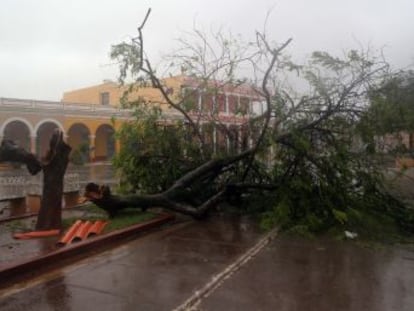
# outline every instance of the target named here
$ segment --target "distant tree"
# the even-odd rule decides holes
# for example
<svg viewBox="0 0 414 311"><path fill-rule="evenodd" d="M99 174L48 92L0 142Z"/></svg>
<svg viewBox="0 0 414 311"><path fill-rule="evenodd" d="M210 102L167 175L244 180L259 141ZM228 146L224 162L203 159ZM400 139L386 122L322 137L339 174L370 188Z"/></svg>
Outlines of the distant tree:
<svg viewBox="0 0 414 311"><path fill-rule="evenodd" d="M373 123L376 127L375 129L379 134L394 133L402 131L414 131L414 71L401 71L387 79L381 87L373 92L372 93L370 98L372 103L368 112L373 119Z"/></svg>
<svg viewBox="0 0 414 311"><path fill-rule="evenodd" d="M414 130L414 71L400 71L387 77L380 86L372 90L369 97L370 101L370 107L364 114L359 125L362 135L364 141L370 148L373 152L375 146L378 142L378 138L385 135L393 136L395 141L394 146L388 146L387 148L396 151L409 148L413 146L405 146L400 142L402 133L412 133Z"/></svg>

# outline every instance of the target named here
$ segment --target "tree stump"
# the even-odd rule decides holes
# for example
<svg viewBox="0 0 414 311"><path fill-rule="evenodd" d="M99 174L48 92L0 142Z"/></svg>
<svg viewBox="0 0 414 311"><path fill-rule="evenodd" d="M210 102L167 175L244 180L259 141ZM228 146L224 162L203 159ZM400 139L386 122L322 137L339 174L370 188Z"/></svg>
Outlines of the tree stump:
<svg viewBox="0 0 414 311"><path fill-rule="evenodd" d="M40 230L61 229L62 221L61 213L64 182L64 176L68 164L71 147L64 142L63 137L63 133L59 130L55 130L50 141L50 147L47 155L42 164L43 174L43 186L41 204L36 225L36 230Z"/></svg>

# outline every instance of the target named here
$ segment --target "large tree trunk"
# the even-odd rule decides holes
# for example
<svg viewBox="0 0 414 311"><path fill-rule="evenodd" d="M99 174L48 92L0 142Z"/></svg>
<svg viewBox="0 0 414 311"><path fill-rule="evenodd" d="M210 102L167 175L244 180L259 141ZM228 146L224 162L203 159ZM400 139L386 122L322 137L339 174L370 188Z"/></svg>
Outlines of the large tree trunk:
<svg viewBox="0 0 414 311"><path fill-rule="evenodd" d="M177 194L170 197L165 193L166 192L152 195L128 195L120 196L111 194L109 187L102 185L98 185L90 182L85 189L85 197L90 201L107 212L110 217L114 217L121 210L125 208L141 208L143 211L149 208L160 207L199 219L204 218L210 209L218 205L223 199L227 189L220 190L198 206L195 206L184 200L186 199Z"/></svg>
<svg viewBox="0 0 414 311"><path fill-rule="evenodd" d="M43 165L43 187L41 205L37 220L36 226L36 230L60 229L62 224L61 212L64 181L64 176L69 160L69 154L72 148L63 141L63 133L58 130L54 132L50 142L50 149Z"/></svg>
<svg viewBox="0 0 414 311"><path fill-rule="evenodd" d="M90 183L85 187L85 198L105 210L111 218L120 210L129 207L135 207L145 209L153 207L162 207L168 209L197 218L203 218L210 209L218 205L224 198L226 194L234 188L225 187L218 190L205 200L194 205L194 197L200 194L193 193L191 189L194 184L201 184L210 182L231 166L242 160L247 159L254 150L248 150L239 154L219 159L214 159L209 161L186 174L175 182L170 188L163 192L151 195L134 195L136 194L122 196L112 195L110 190L107 186Z"/></svg>

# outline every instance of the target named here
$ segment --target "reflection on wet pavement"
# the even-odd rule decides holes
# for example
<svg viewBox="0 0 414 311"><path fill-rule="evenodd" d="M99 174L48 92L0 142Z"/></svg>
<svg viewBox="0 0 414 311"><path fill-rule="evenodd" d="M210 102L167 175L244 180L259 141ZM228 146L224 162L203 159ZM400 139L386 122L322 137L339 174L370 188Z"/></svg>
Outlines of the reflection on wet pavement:
<svg viewBox="0 0 414 311"><path fill-rule="evenodd" d="M215 274L219 272L239 256L260 237L260 230L246 220L238 221L221 218L204 222L194 222L177 229L173 227L163 231L132 242L111 251L90 259L88 263L69 271L62 269L60 276L46 283L28 288L12 295L0 298L0 310L132 310L170 310L183 301L195 290L203 285Z"/></svg>
<svg viewBox="0 0 414 311"><path fill-rule="evenodd" d="M234 218L219 218L204 222L193 222L176 226L131 242L72 266L59 270L45 281L37 285L30 286L12 294L5 292L0 300L0 311L23 310L101 310L173 310L251 247L262 235L256 225L246 219ZM252 259L201 302L200 310L208 311L223 310L227 311L236 310L326 310L403 311L414 310L414 252L407 249L388 248L379 250L361 248L352 243L321 240L310 241L283 237L275 239Z"/></svg>
<svg viewBox="0 0 414 311"><path fill-rule="evenodd" d="M282 311L303 310L362 310L367 311L414 310L414 261L407 258L414 258L414 253L407 250L389 249L379 250L365 249L350 243L329 241L313 241L288 238L279 238L274 241L253 260L246 265L242 271L224 283L222 287L205 300L201 306L201 310L222 310L224 305L226 311L257 310L278 310Z"/></svg>

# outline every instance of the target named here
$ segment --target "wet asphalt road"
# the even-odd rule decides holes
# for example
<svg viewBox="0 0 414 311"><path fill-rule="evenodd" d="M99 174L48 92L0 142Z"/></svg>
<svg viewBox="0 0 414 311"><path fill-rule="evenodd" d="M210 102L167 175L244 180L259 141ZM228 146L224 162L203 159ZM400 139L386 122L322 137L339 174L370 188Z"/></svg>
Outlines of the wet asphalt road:
<svg viewBox="0 0 414 311"><path fill-rule="evenodd" d="M208 298L202 301L200 310L222 310L231 311L236 310L319 311L414 311L414 252L406 249L389 248L378 250L363 248L349 242L315 241L287 238L276 239L267 247L259 253L257 257L244 266L241 271L228 280Z"/></svg>
<svg viewBox="0 0 414 311"><path fill-rule="evenodd" d="M243 254L263 236L254 224L244 219L230 218L220 218L207 222L194 222L173 227L131 242L107 252L97 255L79 263L63 268L29 284L21 284L0 293L0 311L61 310L65 311L114 310L172 310L180 305ZM275 238L254 257L228 278L197 305L198 310L218 311L245 310L319 310L414 311L414 252L407 249L388 248L379 250L365 249L350 243L318 240L314 241L286 238Z"/></svg>
<svg viewBox="0 0 414 311"><path fill-rule="evenodd" d="M0 304L0 311L18 310L23 311L36 310L83 311L96 310L100 311L131 310L170 310L181 303L197 289L202 286L215 274L219 272L238 257L260 237L260 233L251 222L235 219L219 219L214 221L204 222L194 222L165 230L131 242L105 253L100 254L72 267L68 267L55 272L41 280L37 280L40 284L20 289L15 288L2 293Z"/></svg>

